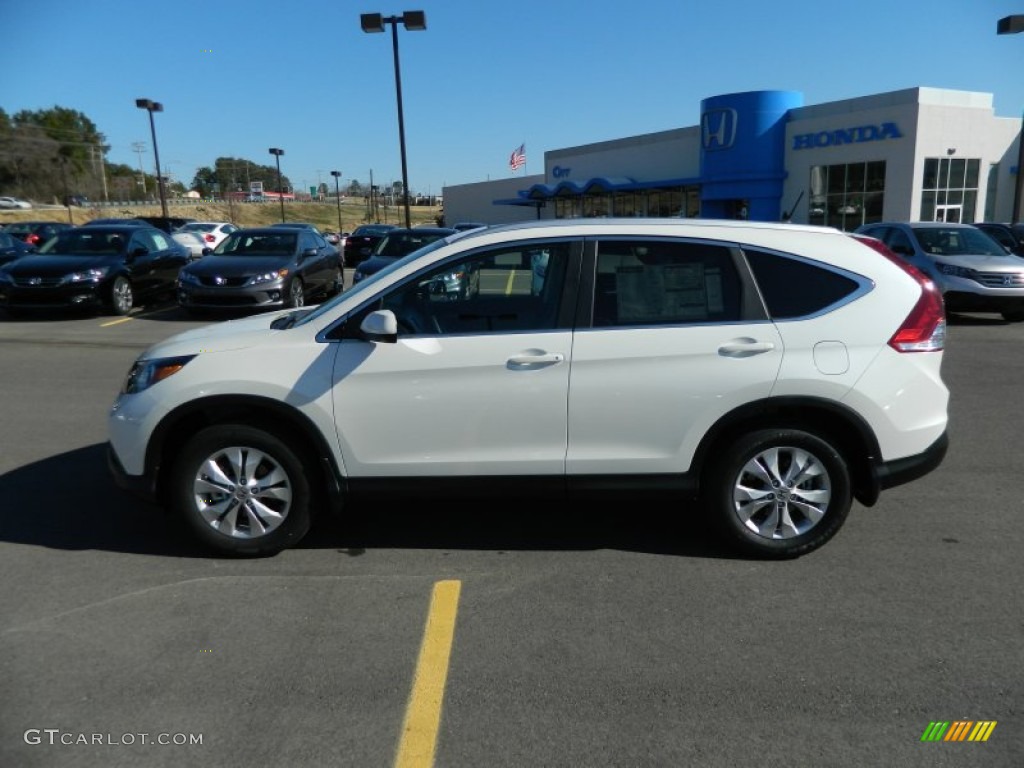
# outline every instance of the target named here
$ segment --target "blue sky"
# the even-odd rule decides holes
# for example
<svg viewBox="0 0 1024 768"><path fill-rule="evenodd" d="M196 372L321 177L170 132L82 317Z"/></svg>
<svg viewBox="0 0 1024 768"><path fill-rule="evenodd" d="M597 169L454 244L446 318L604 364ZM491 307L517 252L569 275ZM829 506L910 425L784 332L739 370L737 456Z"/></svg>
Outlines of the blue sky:
<svg viewBox="0 0 1024 768"><path fill-rule="evenodd" d="M0 0L0 106L9 113L60 106L84 112L108 139L110 162L139 166L133 142L146 142L145 167L153 170L148 116L134 105L137 97L162 102L166 111L155 116L162 169L188 184L197 168L229 155L273 166L269 147L282 147L281 169L297 187L332 181L329 170L342 170L342 181L386 183L401 177L391 33L369 35L360 31L360 13L401 14L405 9L426 11L427 31L398 30L410 190L438 195L442 186L509 177L508 156L523 143L529 162L515 175L542 173L544 151L698 124L701 99L734 92L777 89L798 91L812 104L918 86L992 92L996 116L1019 117L1024 109L1024 34L996 36L997 19L1024 12L1024 0L858 0L851 2L736 0L730 4L684 0L548 0L542 3L499 0L422 0L394 6L343 0Z"/></svg>

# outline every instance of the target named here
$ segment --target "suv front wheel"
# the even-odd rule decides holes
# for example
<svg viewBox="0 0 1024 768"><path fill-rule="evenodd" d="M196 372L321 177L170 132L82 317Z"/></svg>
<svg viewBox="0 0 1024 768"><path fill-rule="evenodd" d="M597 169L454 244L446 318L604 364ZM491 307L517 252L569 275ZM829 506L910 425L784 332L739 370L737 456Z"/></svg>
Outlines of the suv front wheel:
<svg viewBox="0 0 1024 768"><path fill-rule="evenodd" d="M834 536L844 523L852 505L850 472L842 456L830 443L811 433L792 429L769 429L756 431L737 437L716 461L704 493L706 506L729 537L748 553L767 558L796 557L818 548Z"/></svg>
<svg viewBox="0 0 1024 768"><path fill-rule="evenodd" d="M244 425L215 425L202 430L186 443L171 471L170 482L171 505L204 543L226 554L271 555L295 544L308 532L311 521L311 490L298 455L288 444L270 433Z"/></svg>

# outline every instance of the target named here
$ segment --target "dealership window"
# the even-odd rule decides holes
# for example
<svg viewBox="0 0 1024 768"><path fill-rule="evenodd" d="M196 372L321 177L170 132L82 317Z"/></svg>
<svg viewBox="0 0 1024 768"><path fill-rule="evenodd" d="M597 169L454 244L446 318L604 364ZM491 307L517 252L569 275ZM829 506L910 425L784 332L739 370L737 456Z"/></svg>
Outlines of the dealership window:
<svg viewBox="0 0 1024 768"><path fill-rule="evenodd" d="M944 221L973 223L976 219L978 191L980 175L980 159L946 157L944 158L926 158L924 162L920 219L924 221Z"/></svg>
<svg viewBox="0 0 1024 768"><path fill-rule="evenodd" d="M612 192L595 192L582 195L563 194L555 197L555 218L601 217L607 216L626 217L642 216L653 217L681 217L698 218L700 213L700 186L695 186L655 188L645 190L619 190Z"/></svg>
<svg viewBox="0 0 1024 768"><path fill-rule="evenodd" d="M811 167L808 223L835 227L850 232L861 225L882 220L884 198L886 163L882 161L865 162Z"/></svg>

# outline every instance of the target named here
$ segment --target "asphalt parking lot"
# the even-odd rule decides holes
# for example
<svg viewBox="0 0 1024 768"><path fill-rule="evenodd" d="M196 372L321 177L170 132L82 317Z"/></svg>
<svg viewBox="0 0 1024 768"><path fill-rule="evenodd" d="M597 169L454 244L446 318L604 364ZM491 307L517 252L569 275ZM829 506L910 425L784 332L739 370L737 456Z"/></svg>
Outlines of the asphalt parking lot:
<svg viewBox="0 0 1024 768"><path fill-rule="evenodd" d="M0 576L0 766L465 766L476 768L555 766L1024 766L1024 600L1020 595L1024 500L1020 492L1024 326L981 315L951 318L943 375L951 390L951 448L941 469L919 481L887 491L875 508L855 507L844 529L824 548L797 560L772 563L739 558L718 545L696 513L672 503L620 510L561 509L540 499L528 510L496 500L485 509L428 498L402 509L356 508L342 521L325 520L299 547L268 559L210 558L157 509L142 505L114 488L105 467L106 412L131 362L149 343L202 323L166 306L123 317L0 318ZM986 741L921 741L933 722L996 722Z"/></svg>

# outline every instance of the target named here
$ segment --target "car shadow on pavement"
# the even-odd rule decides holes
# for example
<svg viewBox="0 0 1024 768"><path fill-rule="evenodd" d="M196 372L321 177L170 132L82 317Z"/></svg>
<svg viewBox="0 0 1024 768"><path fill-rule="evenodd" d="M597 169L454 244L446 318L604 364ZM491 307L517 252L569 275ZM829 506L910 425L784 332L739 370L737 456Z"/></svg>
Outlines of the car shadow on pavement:
<svg viewBox="0 0 1024 768"><path fill-rule="evenodd" d="M179 557L203 557L207 554L188 539L161 510L133 497L115 486L106 464L106 445L97 444L57 455L14 469L0 476L0 541L69 550L94 550Z"/></svg>
<svg viewBox="0 0 1024 768"><path fill-rule="evenodd" d="M323 515L296 549L332 549L352 557L373 549L407 549L580 551L606 549L697 557L735 558L737 554L724 547L694 509L654 503L648 511L633 504L601 511L586 503L567 504L544 500L475 502L418 498L404 508L392 501L380 506L363 502L355 504L341 516ZM194 540L185 528L158 508L116 487L108 470L105 444L96 444L34 462L0 476L0 541L69 550L94 550L173 557L219 558Z"/></svg>
<svg viewBox="0 0 1024 768"><path fill-rule="evenodd" d="M410 499L406 508L392 503L378 506L364 502L355 503L342 518L322 519L299 547L332 547L345 554L357 556L368 550L394 548L511 551L581 551L607 549L655 554L710 558L740 559L737 553L724 544L696 507L688 508L676 502L653 502L646 510L642 504L601 505L599 510L594 502L564 502L552 500L492 500L478 501L426 500L422 498Z"/></svg>

